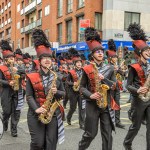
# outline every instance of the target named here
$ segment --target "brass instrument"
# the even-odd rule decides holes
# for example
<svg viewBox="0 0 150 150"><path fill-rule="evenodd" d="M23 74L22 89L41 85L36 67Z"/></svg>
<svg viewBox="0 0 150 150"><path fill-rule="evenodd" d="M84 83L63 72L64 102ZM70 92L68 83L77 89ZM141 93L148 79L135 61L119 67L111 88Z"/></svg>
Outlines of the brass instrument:
<svg viewBox="0 0 150 150"><path fill-rule="evenodd" d="M98 92L101 96L101 98L97 100L96 101L98 107L101 108L106 108L108 104L107 99L107 91L110 89L108 85L104 84L101 84L99 80L99 76L98 69L95 63L92 63L94 67L95 71L94 72L95 81L96 87L95 86L96 90L95 92Z"/></svg>
<svg viewBox="0 0 150 150"><path fill-rule="evenodd" d="M13 70L13 63L10 61L9 60L11 72L11 77L13 81L14 79L14 84L12 88L13 88L14 91L18 91L19 89L19 81L20 75L16 74Z"/></svg>
<svg viewBox="0 0 150 150"><path fill-rule="evenodd" d="M148 88L148 92L145 94L139 94L139 98L143 101L146 102L150 100L150 74L149 74L147 79L144 85L144 87L147 87Z"/></svg>
<svg viewBox="0 0 150 150"><path fill-rule="evenodd" d="M81 79L82 78L81 76L78 80L76 85L73 85L73 89L75 92L79 91Z"/></svg>
<svg viewBox="0 0 150 150"><path fill-rule="evenodd" d="M51 122L52 118L54 114L54 113L58 107L59 106L61 105L59 103L56 99L52 104L53 97L54 99L54 94L52 92L52 88L50 88L50 91L49 89L48 93L46 97L46 100L43 105L44 105L44 107L47 111L45 113L41 113L39 116L39 120L44 124L49 124L47 123ZM49 71L54 75L54 79L53 79L51 87L56 87L57 74L51 70ZM48 70L50 69L48 68L47 68Z"/></svg>

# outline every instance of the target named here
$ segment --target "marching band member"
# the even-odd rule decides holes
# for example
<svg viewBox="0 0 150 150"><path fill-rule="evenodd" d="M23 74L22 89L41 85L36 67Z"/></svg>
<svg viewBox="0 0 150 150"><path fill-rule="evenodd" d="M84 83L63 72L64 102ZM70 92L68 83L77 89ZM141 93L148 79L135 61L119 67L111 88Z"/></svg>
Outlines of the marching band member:
<svg viewBox="0 0 150 150"><path fill-rule="evenodd" d="M30 149L33 150L56 150L57 142L58 141L60 145L64 140L64 129L62 120L63 108L59 103L59 99L63 98L65 93L63 85L57 74L50 69L52 64L52 57L51 53L50 44L46 37L45 33L41 30L39 29L35 29L32 35L34 43L35 48L37 53L37 56L39 60L40 68L39 72L34 72L27 74L27 78L26 94L27 100L29 107L27 116L27 120L30 134L31 136L31 140Z"/></svg>
<svg viewBox="0 0 150 150"><path fill-rule="evenodd" d="M113 67L109 65L104 64L103 62L104 52L101 44L101 40L99 35L94 28L88 27L85 31L85 38L91 52L91 55L93 62L83 68L83 73L80 86L80 91L86 98L87 99L86 104L86 111L85 128L85 132L83 133L81 141L79 143L79 150L84 150L88 148L90 144L97 134L98 130L99 121L100 119L100 127L102 139L102 150L112 150L112 130L114 130L115 124L115 118L114 109L118 109L118 107L113 99L111 99L110 93L110 89L115 89L115 83L116 81Z"/></svg>
<svg viewBox="0 0 150 150"><path fill-rule="evenodd" d="M108 39L108 46L109 50L106 51L106 53L108 60L109 64L113 67L115 71L115 75L117 76L117 75L121 77L123 74L124 76L122 69L121 71L121 67L120 69L117 64L118 58L116 57L118 57L116 53L116 46L113 40L114 39L110 39L109 41ZM111 91L111 94L114 99L119 107L120 107L120 87L119 89L120 85L119 87L120 82L118 78L116 77L117 82L116 87L117 88L113 91ZM115 117L116 127L121 128L123 128L124 130L125 126L121 123L120 116L120 110L116 110L115 113Z"/></svg>
<svg viewBox="0 0 150 150"><path fill-rule="evenodd" d="M4 61L4 65L1 65L0 68L0 82L3 88L3 90L1 96L1 102L3 113L3 122L4 130L7 131L8 127L9 118L11 117L11 127L10 125L11 134L13 137L17 137L17 125L19 121L20 115L20 110L18 109L16 109L18 105L18 98L19 82L19 71L15 66L14 68L15 60L14 55L12 51L12 49L7 41L3 40L2 40L0 44L1 50L2 48L2 53Z"/></svg>
<svg viewBox="0 0 150 150"><path fill-rule="evenodd" d="M133 96L132 107L132 123L126 136L123 143L126 150L132 150L132 143L139 130L140 129L143 118L144 116L145 118L147 123L146 125L147 131L146 136L147 146L147 150L150 150L150 100L146 102L141 98L140 97L139 95L143 94L143 95L147 93L149 90L148 88L144 86L146 79L148 75L148 71L149 65L147 62L147 61L150 57L150 49L146 42L147 40L147 38L143 30L139 24L133 23L134 24L130 24L127 31L129 32L129 36L133 39L133 42L134 52L139 56L140 60L140 61L134 64L131 64L129 68L129 72L127 82L127 87L129 91L132 95Z"/></svg>
<svg viewBox="0 0 150 150"><path fill-rule="evenodd" d="M79 116L79 124L81 129L84 129L85 112L85 108L83 107L82 106L83 103L82 102L81 96L79 92L79 88L82 75L82 60L80 56L77 51L73 48L72 47L69 51L69 52L72 56L73 64L74 62L74 67L75 69L69 71L69 73L67 79L68 88L69 88L68 94L70 102L70 106L69 111L67 115L67 122L70 126L71 124L71 120L72 116L76 109L77 105L78 102Z"/></svg>

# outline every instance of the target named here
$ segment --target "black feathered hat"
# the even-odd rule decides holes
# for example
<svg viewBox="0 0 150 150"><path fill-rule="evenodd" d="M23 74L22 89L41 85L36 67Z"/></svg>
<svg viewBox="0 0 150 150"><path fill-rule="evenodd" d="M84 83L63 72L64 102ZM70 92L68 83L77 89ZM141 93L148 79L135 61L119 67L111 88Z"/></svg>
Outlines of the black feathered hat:
<svg viewBox="0 0 150 150"><path fill-rule="evenodd" d="M62 58L64 57L60 55L59 54L58 59L61 65L66 64L66 62L64 58Z"/></svg>
<svg viewBox="0 0 150 150"><path fill-rule="evenodd" d="M21 50L20 49L16 49L15 51L15 55L16 59L23 59L23 55Z"/></svg>
<svg viewBox="0 0 150 150"><path fill-rule="evenodd" d="M107 49L106 54L108 58L117 57L116 51L116 47L115 43L113 39L109 39L108 42L108 51Z"/></svg>
<svg viewBox="0 0 150 150"><path fill-rule="evenodd" d="M127 30L129 32L129 36L133 39L133 47L135 52L139 57L142 52L143 51L149 48L148 44L145 42L148 41L147 37L144 31L141 27L141 25L136 23L131 23L133 24L130 24Z"/></svg>
<svg viewBox="0 0 150 150"><path fill-rule="evenodd" d="M14 56L11 46L10 46L8 41L4 40L3 39L0 43L0 48L1 46L3 58L8 58L6 57Z"/></svg>
<svg viewBox="0 0 150 150"><path fill-rule="evenodd" d="M23 61L25 64L29 64L30 59L29 61L28 56L26 52L24 55L23 53Z"/></svg>
<svg viewBox="0 0 150 150"><path fill-rule="evenodd" d="M82 61L80 55L76 49L74 48L70 48L68 51L69 55L70 55L72 60L73 60L74 63L78 61Z"/></svg>
<svg viewBox="0 0 150 150"><path fill-rule="evenodd" d="M51 46L44 32L42 31L44 30L39 29L35 29L32 34L32 38L34 43L34 46L37 53L37 57L40 58L43 56L51 56L52 53Z"/></svg>
<svg viewBox="0 0 150 150"><path fill-rule="evenodd" d="M92 53L98 50L103 50L103 48L101 42L100 36L96 30L95 28L91 27L87 27L85 30L85 39L87 44L89 48Z"/></svg>

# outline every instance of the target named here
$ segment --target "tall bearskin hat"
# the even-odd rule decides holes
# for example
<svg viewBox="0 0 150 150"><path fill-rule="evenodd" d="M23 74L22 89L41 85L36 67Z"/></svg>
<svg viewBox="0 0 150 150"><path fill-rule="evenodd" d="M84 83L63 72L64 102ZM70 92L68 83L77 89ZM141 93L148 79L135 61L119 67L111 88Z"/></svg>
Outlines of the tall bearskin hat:
<svg viewBox="0 0 150 150"><path fill-rule="evenodd" d="M32 58L29 53L25 53L26 56L29 60L30 62L32 59Z"/></svg>
<svg viewBox="0 0 150 150"><path fill-rule="evenodd" d="M133 39L133 47L136 54L140 56L140 55L142 52L143 51L149 48L148 44L145 42L148 41L147 37L144 31L141 27L141 25L136 23L131 23L133 24L130 24L127 30L129 32L129 36Z"/></svg>
<svg viewBox="0 0 150 150"><path fill-rule="evenodd" d="M10 46L8 41L4 40L3 39L0 43L0 48L1 46L3 58L8 58L6 57L14 56L11 46Z"/></svg>
<svg viewBox="0 0 150 150"><path fill-rule="evenodd" d="M63 56L67 64L73 64L73 61L70 54L68 52L64 52L66 53L63 53Z"/></svg>
<svg viewBox="0 0 150 150"><path fill-rule="evenodd" d="M108 51L107 49L106 54L108 58L117 57L116 51L116 47L115 43L113 39L109 39L108 42Z"/></svg>
<svg viewBox="0 0 150 150"><path fill-rule="evenodd" d="M81 54L80 56L82 60L82 62L85 62L86 60L86 58L84 54Z"/></svg>
<svg viewBox="0 0 150 150"><path fill-rule="evenodd" d="M66 64L66 60L62 57L64 56L59 55L58 58L59 61L61 65Z"/></svg>
<svg viewBox="0 0 150 150"><path fill-rule="evenodd" d="M85 30L85 39L88 46L91 52L93 53L98 50L103 50L103 48L101 42L100 36L96 30L95 28L91 27L87 27Z"/></svg>
<svg viewBox="0 0 150 150"><path fill-rule="evenodd" d="M47 57L51 56L52 53L51 46L44 32L42 31L44 30L39 29L35 29L32 34L32 37L35 49L37 53L37 57L40 58L42 58L42 56L49 56Z"/></svg>
<svg viewBox="0 0 150 150"><path fill-rule="evenodd" d="M30 60L28 58L28 54L26 53L24 54L23 55L23 61L25 64L29 64Z"/></svg>
<svg viewBox="0 0 150 150"><path fill-rule="evenodd" d="M23 59L23 54L21 50L20 49L16 49L14 54L15 54L16 59Z"/></svg>
<svg viewBox="0 0 150 150"><path fill-rule="evenodd" d="M78 61L82 61L80 55L76 49L74 48L70 48L68 51L69 55L70 55L72 60L73 60L74 63Z"/></svg>

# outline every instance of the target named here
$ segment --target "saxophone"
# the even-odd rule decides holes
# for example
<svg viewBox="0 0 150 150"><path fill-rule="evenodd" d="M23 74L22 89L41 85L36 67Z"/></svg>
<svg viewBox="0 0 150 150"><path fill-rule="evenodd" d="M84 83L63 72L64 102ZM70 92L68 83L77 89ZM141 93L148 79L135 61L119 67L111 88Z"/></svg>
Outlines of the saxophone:
<svg viewBox="0 0 150 150"><path fill-rule="evenodd" d="M73 89L75 92L79 91L81 79L83 77L81 76L78 80L76 85L73 85Z"/></svg>
<svg viewBox="0 0 150 150"><path fill-rule="evenodd" d="M147 79L144 85L144 87L147 87L148 88L148 92L145 94L139 94L139 98L143 101L146 102L150 100L150 74L149 74Z"/></svg>
<svg viewBox="0 0 150 150"><path fill-rule="evenodd" d="M105 84L101 84L99 80L99 76L98 69L95 63L92 63L94 67L94 73L95 81L95 85L96 91L94 92L98 92L101 96L101 98L97 100L96 101L98 107L101 108L106 108L108 104L107 99L107 91L109 90L109 86Z"/></svg>
<svg viewBox="0 0 150 150"><path fill-rule="evenodd" d="M44 105L44 107L47 111L45 113L41 113L39 116L39 120L44 124L49 124L47 123L51 122L52 118L54 114L54 113L58 107L59 106L61 105L59 103L56 99L52 104L53 97L54 99L54 94L53 94L51 89L53 89L51 88L50 89L48 92L47 97L46 95L46 100L43 105ZM57 74L51 70L50 71L54 76L54 78L52 82L51 87L52 87L56 87ZM50 69L48 68L47 68L48 70Z"/></svg>
<svg viewBox="0 0 150 150"><path fill-rule="evenodd" d="M18 91L19 89L19 81L20 75L16 74L13 70L13 66L12 62L9 61L10 65L11 73L11 77L13 81L14 79L14 84L12 88L13 88L14 91Z"/></svg>

